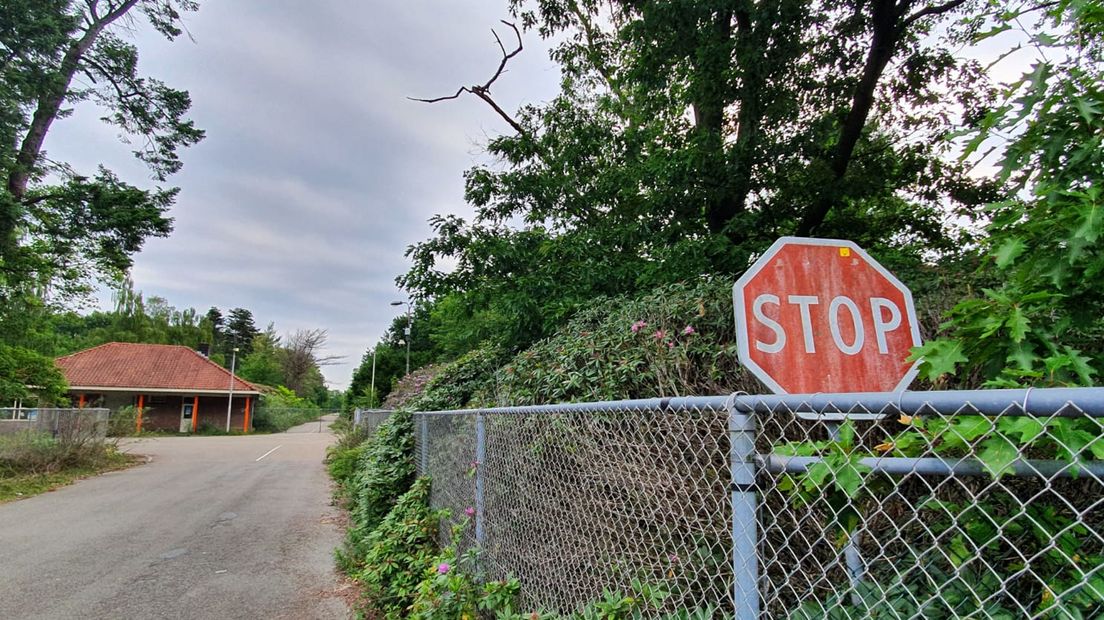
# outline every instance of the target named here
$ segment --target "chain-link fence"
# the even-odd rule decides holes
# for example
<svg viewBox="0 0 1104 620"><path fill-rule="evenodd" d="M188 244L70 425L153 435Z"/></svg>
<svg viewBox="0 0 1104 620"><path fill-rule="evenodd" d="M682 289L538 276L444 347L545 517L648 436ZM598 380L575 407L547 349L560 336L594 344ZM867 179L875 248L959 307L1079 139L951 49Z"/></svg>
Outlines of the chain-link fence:
<svg viewBox="0 0 1104 620"><path fill-rule="evenodd" d="M376 409L358 409L353 410L353 428L366 435L372 435L376 430L389 416L394 410Z"/></svg>
<svg viewBox="0 0 1104 620"><path fill-rule="evenodd" d="M102 441L107 435L110 416L110 410L102 408L0 408L0 434L13 434L26 431L35 431L48 433L61 442L69 444L81 444L91 441Z"/></svg>
<svg viewBox="0 0 1104 620"><path fill-rule="evenodd" d="M684 398L424 413L416 414L419 472L432 478L432 505L450 509L453 522L470 518L461 544L480 549L480 567L487 578L519 577L525 605L568 612L603 597L603 590L628 593L634 581L668 591L661 612L696 611L700 617L777 618L1104 618L1104 388L984 391Z"/></svg>

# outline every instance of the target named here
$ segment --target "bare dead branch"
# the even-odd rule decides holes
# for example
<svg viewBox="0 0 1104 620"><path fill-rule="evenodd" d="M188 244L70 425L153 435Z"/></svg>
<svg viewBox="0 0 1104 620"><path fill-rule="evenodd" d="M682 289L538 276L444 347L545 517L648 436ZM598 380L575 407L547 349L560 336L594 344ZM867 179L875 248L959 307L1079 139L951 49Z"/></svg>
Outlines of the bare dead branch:
<svg viewBox="0 0 1104 620"><path fill-rule="evenodd" d="M426 103L434 103L457 99L465 92L476 96L485 102L520 135L528 135L527 131L500 106L495 102L490 93L490 88L504 72L509 61L520 53L523 49L522 39L519 30L515 24L504 20L499 20L512 29L516 37L517 47L508 53L501 38L493 28L492 33L503 56L495 72L485 83L459 87L455 94L433 98L423 98L407 97L411 100Z"/></svg>
<svg viewBox="0 0 1104 620"><path fill-rule="evenodd" d="M460 87L455 94L448 96L444 96L436 98L430 99L407 97L414 101L429 103L434 103L446 100L456 99L464 92L470 92L467 87Z"/></svg>

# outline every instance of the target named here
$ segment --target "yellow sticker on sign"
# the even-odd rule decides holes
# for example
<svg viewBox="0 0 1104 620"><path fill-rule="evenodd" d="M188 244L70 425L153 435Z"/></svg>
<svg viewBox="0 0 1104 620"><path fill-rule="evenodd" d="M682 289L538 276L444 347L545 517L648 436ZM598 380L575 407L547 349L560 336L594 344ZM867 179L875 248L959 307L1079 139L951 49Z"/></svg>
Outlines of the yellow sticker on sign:
<svg viewBox="0 0 1104 620"><path fill-rule="evenodd" d="M845 247L841 247L840 249L839 247L839 255L842 257L848 257L852 254L850 248Z"/></svg>

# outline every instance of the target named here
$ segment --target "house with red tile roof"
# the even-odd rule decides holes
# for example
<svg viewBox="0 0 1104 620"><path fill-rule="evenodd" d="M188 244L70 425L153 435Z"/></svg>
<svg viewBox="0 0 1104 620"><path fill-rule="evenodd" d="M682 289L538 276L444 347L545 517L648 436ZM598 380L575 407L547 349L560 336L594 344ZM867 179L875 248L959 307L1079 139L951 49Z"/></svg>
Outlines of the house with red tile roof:
<svg viewBox="0 0 1104 620"><path fill-rule="evenodd" d="M61 357L54 360L70 385L69 397L80 407L96 406L114 409L132 404L139 409L137 429L195 432L204 424L225 430L229 405L231 430L251 430L251 411L260 392L257 387L241 379L200 353L185 346L112 342Z"/></svg>

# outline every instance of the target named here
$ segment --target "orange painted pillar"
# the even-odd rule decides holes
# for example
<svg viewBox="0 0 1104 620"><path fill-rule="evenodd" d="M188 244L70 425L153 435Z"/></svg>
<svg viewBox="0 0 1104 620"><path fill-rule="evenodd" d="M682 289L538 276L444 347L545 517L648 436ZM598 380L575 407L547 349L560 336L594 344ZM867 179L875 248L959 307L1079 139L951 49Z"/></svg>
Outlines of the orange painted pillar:
<svg viewBox="0 0 1104 620"><path fill-rule="evenodd" d="M136 420L136 432L140 433L142 429L142 421L144 405L144 395L140 394L138 397L137 413Z"/></svg>
<svg viewBox="0 0 1104 620"><path fill-rule="evenodd" d="M194 397L193 404L193 408L192 431L193 433L197 432L198 424L198 407L199 399L198 395Z"/></svg>
<svg viewBox="0 0 1104 620"><path fill-rule="evenodd" d="M251 397L247 396L245 402L244 414L243 427L243 432L248 433L250 428L250 415Z"/></svg>
<svg viewBox="0 0 1104 620"><path fill-rule="evenodd" d="M79 395L78 408L84 408L85 404L85 394L82 393Z"/></svg>

